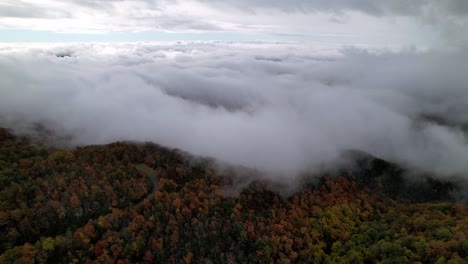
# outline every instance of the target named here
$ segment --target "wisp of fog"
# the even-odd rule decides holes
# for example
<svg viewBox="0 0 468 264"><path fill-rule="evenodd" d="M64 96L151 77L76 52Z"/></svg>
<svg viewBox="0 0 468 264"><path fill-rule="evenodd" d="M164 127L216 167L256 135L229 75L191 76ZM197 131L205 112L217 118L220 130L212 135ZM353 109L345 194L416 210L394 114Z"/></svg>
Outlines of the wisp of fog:
<svg viewBox="0 0 468 264"><path fill-rule="evenodd" d="M459 50L444 51L428 50L373 51L361 49L339 50L335 47L286 43L259 43L176 42L178 43L62 44L34 45L4 44L0 45L0 126L23 132L37 122L61 133L72 136L73 144L102 144L120 140L150 141L231 163L282 174L293 175L303 171L313 171L338 164L345 150L360 150L407 167L444 176L468 176L468 109L467 52Z"/></svg>

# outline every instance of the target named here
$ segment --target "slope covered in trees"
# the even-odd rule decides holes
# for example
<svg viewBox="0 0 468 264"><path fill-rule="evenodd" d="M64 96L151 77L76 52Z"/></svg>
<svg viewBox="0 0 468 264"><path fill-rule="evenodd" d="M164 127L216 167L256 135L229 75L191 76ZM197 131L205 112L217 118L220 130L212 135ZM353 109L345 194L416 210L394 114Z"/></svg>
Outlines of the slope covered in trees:
<svg viewBox="0 0 468 264"><path fill-rule="evenodd" d="M116 143L104 146L90 146L67 150L52 149L15 136L7 130L0 128L0 240L0 263L273 263L435 263L465 263L468 259L468 208L465 204L435 202L415 203L395 193L395 177L376 178L372 175L387 164L377 162L366 169L335 177L322 177L313 184L306 184L295 193L284 195L274 192L270 182L263 180L252 181L246 188L238 190L234 176L229 173L218 174L208 160L195 160L188 155L152 144ZM154 193L152 179L144 173L149 169L159 179ZM449 187L431 184L438 194Z"/></svg>

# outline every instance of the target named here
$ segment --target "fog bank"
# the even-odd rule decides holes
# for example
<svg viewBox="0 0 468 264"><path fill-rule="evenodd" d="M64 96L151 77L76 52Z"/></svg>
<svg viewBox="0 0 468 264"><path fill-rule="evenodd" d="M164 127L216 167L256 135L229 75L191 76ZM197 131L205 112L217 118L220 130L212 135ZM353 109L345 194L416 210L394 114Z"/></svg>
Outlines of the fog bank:
<svg viewBox="0 0 468 264"><path fill-rule="evenodd" d="M468 176L468 83L466 75L468 53L464 51L370 51L355 49L342 50L329 46L270 43L179 42L175 43L129 44L83 44L29 45L5 44L0 45L0 126L24 131L34 123L39 122L65 135L72 135L74 144L101 144L121 140L151 141L171 147L176 147L198 155L210 156L231 163L291 175L306 170L316 171L324 167L332 167L341 161L341 152L351 149L363 151L384 159L442 176Z"/></svg>

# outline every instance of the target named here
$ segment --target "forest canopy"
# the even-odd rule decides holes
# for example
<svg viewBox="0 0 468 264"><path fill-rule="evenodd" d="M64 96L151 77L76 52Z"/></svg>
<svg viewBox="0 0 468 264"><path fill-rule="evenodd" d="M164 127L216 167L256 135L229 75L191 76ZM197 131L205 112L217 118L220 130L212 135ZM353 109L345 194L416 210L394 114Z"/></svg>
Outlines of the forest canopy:
<svg viewBox="0 0 468 264"><path fill-rule="evenodd" d="M439 182L431 182L433 199L422 202L396 192L388 178L374 177L380 167L389 170L382 161L374 161L368 169L335 176L323 176L305 184L298 190L286 194L279 192L276 184L262 178L252 179L242 188L237 185L240 176L229 170L218 171L209 159L196 159L185 153L148 143L143 144L120 142L107 145L79 147L69 150L53 148L15 135L10 130L0 129L0 233L0 263L272 263L465 263L468 258L468 209L466 204L452 202L454 189Z"/></svg>

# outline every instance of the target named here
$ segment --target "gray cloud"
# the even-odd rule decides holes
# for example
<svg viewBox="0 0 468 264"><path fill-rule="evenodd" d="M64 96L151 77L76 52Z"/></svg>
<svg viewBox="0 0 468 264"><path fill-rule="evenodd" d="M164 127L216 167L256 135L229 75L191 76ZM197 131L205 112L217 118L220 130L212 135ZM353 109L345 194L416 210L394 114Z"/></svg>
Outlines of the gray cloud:
<svg viewBox="0 0 468 264"><path fill-rule="evenodd" d="M216 5L230 5L252 11L258 8L275 9L279 9L290 12L313 12L317 11L334 12L341 12L350 10L364 12L373 15L420 15L431 9L435 9L442 13L446 13L464 16L468 14L468 5L466 1L462 0L448 0L444 1L434 0L414 0L410 1L402 0L394 0L390 1L380 0L294 0L287 1L277 0L255 0L251 1L245 0L229 0L219 1L199 0L199 1Z"/></svg>
<svg viewBox="0 0 468 264"><path fill-rule="evenodd" d="M320 12L325 13L333 13L336 15L330 19L340 24L342 19L348 20L350 11L361 13L382 19L403 18L409 19L413 25L418 26L422 32L424 28L431 30L430 35L437 35L436 39L442 42L442 45L451 45L460 46L468 44L468 1L464 0L414 0L410 1L404 0L395 0L389 1L381 0L317 0L313 1L305 0L293 0L289 1L275 0L257 0L253 1L247 0L228 0L220 1L198 0L205 3L220 7L221 10L228 7L234 7L238 9L253 13L261 13L266 10L277 10L288 13L299 13L308 14ZM361 27L357 27L353 30L360 31ZM374 38L378 38L377 34Z"/></svg>
<svg viewBox="0 0 468 264"><path fill-rule="evenodd" d="M209 6L220 7L224 7L233 6L250 12L254 12L258 9L276 9L288 12L333 12L356 11L378 16L387 15L396 15L419 16L424 14L441 15L466 16L468 13L468 3L464 0L447 0L443 1L437 0L414 0L410 1L404 0L394 0L390 1L380 0L294 0L287 1L279 0L224 0L220 1L200 0L193 1L203 3ZM98 10L113 10L115 6L128 1L124 0L74 0L73 3L90 8ZM177 3L184 4L184 1L150 0L136 0L135 2L143 4L149 9L159 9L164 6L171 3Z"/></svg>
<svg viewBox="0 0 468 264"><path fill-rule="evenodd" d="M28 3L24 3L20 1L16 1L12 3L0 3L0 18L4 17L11 18L36 18L59 17L68 17L70 14L64 10L49 10L39 5L32 4Z"/></svg>
<svg viewBox="0 0 468 264"><path fill-rule="evenodd" d="M380 0L293 0L286 1L280 0L224 0L220 1L202 0L194 0L212 6L234 6L245 10L254 11L258 8L273 9L278 9L290 12L313 12L317 11L332 12L340 12L350 10L364 12L373 15L419 15L430 10L437 10L438 12L460 16L466 16L468 13L468 3L463 0L447 0L443 1L437 0L414 0L410 1L404 0L394 0L390 1ZM129 1L123 0L75 0L74 3L85 6L100 9L106 9L111 8L113 4L117 4ZM137 0L136 2L144 3L150 8L157 8L161 6L174 1L160 0ZM184 1L177 0L175 1L183 3Z"/></svg>
<svg viewBox="0 0 468 264"><path fill-rule="evenodd" d="M215 32L219 34L224 32L247 34L250 39L260 39L285 38L297 40L315 40L355 45L362 44L391 47L412 46L424 47L445 46L464 46L468 41L468 3L463 0L396 0L390 1L378 0L293 0L289 1L275 0L227 0L219 1L197 0L180 1L158 0L80 0L66 1L52 0L45 2L32 3L32 2L8 0L0 5L0 28L17 29L29 29L71 33L143 32L160 31L184 33L185 32Z"/></svg>
<svg viewBox="0 0 468 264"><path fill-rule="evenodd" d="M468 93L465 66L468 55L465 51L380 53L352 50L340 52L296 44L183 42L168 44L91 44L44 46L1 46L0 55L0 125L22 129L35 122L41 122L65 134L72 134L77 144L106 143L118 140L148 140L189 151L195 154L211 156L233 163L292 175L305 170L316 170L339 163L342 151L352 149L359 150L421 170L445 176L459 175L466 176L468 172L468 141L465 129L468 123Z"/></svg>

